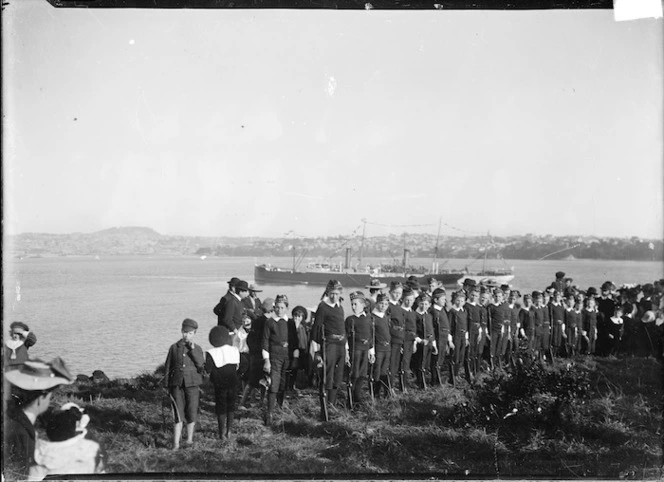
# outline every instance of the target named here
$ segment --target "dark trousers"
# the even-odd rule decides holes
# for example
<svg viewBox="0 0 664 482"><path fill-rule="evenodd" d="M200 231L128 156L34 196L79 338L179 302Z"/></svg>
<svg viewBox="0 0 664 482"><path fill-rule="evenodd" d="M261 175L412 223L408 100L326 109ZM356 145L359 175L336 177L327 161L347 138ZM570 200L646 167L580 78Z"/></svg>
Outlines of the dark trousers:
<svg viewBox="0 0 664 482"><path fill-rule="evenodd" d="M393 378L393 380L399 378L399 372L405 368L402 365L403 358L402 356L403 344L393 343L395 344L391 344L390 359L390 374Z"/></svg>
<svg viewBox="0 0 664 482"><path fill-rule="evenodd" d="M273 393L284 392L286 388L286 375L289 364L288 353L286 349L281 353L270 353L270 364L271 368L270 372L271 382L269 389L269 393Z"/></svg>
<svg viewBox="0 0 664 482"><path fill-rule="evenodd" d="M345 344L328 342L326 345L325 360L325 374L326 378L325 389L338 389L342 382L346 355Z"/></svg>

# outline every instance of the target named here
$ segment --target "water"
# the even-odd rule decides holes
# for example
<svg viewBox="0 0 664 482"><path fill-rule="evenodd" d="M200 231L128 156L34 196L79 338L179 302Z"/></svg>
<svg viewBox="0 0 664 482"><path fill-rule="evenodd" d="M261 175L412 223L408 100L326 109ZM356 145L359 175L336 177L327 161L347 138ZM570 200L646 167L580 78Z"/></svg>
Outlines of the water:
<svg viewBox="0 0 664 482"><path fill-rule="evenodd" d="M212 309L227 289L226 281L235 276L253 282L253 266L258 261L286 267L293 262L287 258L256 259L252 258L221 258L128 256L94 258L88 257L30 258L4 261L3 277L4 327L17 320L26 322L37 335L38 342L30 351L31 355L47 359L61 355L75 374L81 373L89 375L96 369L102 369L109 377L127 377L154 370L159 364L164 362L169 345L179 339L181 322L186 316L199 322L197 340L204 348L208 348L207 333L217 323ZM515 268L514 286L524 292L541 289L552 282L555 271L564 271L582 288L599 285L609 279L617 284L650 282L664 277L664 266L658 262L605 261L584 260L564 261L515 261L506 262ZM261 298L287 293L291 308L298 304L310 308L318 305L323 287L297 286L262 286ZM449 260L444 268L463 268L469 260ZM428 264L430 260L412 259L413 264ZM346 293L345 310L350 312ZM470 269L480 269L476 264Z"/></svg>

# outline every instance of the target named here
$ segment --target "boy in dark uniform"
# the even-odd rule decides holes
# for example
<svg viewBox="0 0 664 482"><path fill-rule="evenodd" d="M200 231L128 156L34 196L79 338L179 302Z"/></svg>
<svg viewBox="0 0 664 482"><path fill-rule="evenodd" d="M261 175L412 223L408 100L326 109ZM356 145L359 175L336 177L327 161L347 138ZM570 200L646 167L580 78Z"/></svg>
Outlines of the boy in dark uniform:
<svg viewBox="0 0 664 482"><path fill-rule="evenodd" d="M269 426L272 422L272 413L277 402L281 408L283 404L286 385L286 376L289 365L289 344L288 299L286 295L277 295L274 304L274 315L266 319L263 332L262 343L262 356L264 363L264 371L270 375L271 382L268 391L268 401L265 419L265 424Z"/></svg>
<svg viewBox="0 0 664 482"><path fill-rule="evenodd" d="M566 335L565 342L565 349L567 357L571 357L575 355L576 351L578 327L581 320L581 312L575 310L575 297L572 295L568 295L565 300L564 323Z"/></svg>
<svg viewBox="0 0 664 482"><path fill-rule="evenodd" d="M551 341L551 349L553 357L562 355L562 348L564 344L564 338L566 338L565 327L565 307L562 302L562 291L555 291L552 300L549 305L549 310L551 321L552 330Z"/></svg>
<svg viewBox="0 0 664 482"><path fill-rule="evenodd" d="M534 356L536 335L535 334L536 330L535 325L535 315L532 302L533 295L526 293L523 297L523 305L519 311L520 327L521 336L526 340L528 350L531 356Z"/></svg>
<svg viewBox="0 0 664 482"><path fill-rule="evenodd" d="M543 293L542 310L541 341L541 345L540 349L543 358L549 357L551 362L553 362L551 351L551 324L550 301L554 290L551 286Z"/></svg>
<svg viewBox="0 0 664 482"><path fill-rule="evenodd" d="M468 360L472 376L475 376L479 370L479 363L481 356L479 349L482 335L481 318L481 314L482 308L479 304L479 292L475 287L469 290L467 301L463 306L468 315L468 329L469 337Z"/></svg>
<svg viewBox="0 0 664 482"><path fill-rule="evenodd" d="M430 370L431 356L432 352L438 353L432 317L429 311L431 300L427 294L421 294L416 301L417 305L416 314L416 326L417 328L415 341L417 345L416 352L416 360L418 383L420 388L424 389L426 385L427 374Z"/></svg>
<svg viewBox="0 0 664 482"><path fill-rule="evenodd" d="M411 370L412 366L412 359L415 348L415 342L417 326L416 319L416 313L414 309L415 297L414 293L409 289L403 291L402 302L401 308L403 310L405 322L405 334L403 352L403 357L400 369L404 371L404 381L407 385L414 378L414 374Z"/></svg>
<svg viewBox="0 0 664 482"><path fill-rule="evenodd" d="M538 291L533 291L532 296L533 305L531 308L535 330L535 336L532 344L535 357L539 359L543 358L544 355L542 351L544 323L544 317L546 309L543 302L544 298L543 293Z"/></svg>
<svg viewBox="0 0 664 482"><path fill-rule="evenodd" d="M482 360L485 356L485 351L489 337L489 317L488 308L491 298L490 294L486 291L482 292L480 290L480 298L479 302L480 308L479 312L480 314L480 336L477 351L478 354L477 365L478 372L482 367Z"/></svg>
<svg viewBox="0 0 664 482"><path fill-rule="evenodd" d="M374 394L376 398L380 398L381 387L383 387L387 397L391 395L389 390L390 384L388 376L389 372L391 347L391 337L389 323L386 314L389 303L385 294L379 294L377 298L377 302L371 314L374 339L375 354L372 358L374 359L373 366Z"/></svg>
<svg viewBox="0 0 664 482"><path fill-rule="evenodd" d="M366 383L369 366L369 353L373 348L373 326L371 318L365 313L366 302L364 294L360 291L350 293L351 307L354 313L345 319L345 326L349 347L351 370L350 376L351 382L353 388L352 393L355 406L363 404L363 394Z"/></svg>
<svg viewBox="0 0 664 482"><path fill-rule="evenodd" d="M229 290L221 299L219 303L214 307L213 312L218 316L218 325L224 326L232 335L242 324L242 311L243 313L242 299L249 295L249 287L246 281L240 280L236 278L232 278L229 282Z"/></svg>
<svg viewBox="0 0 664 482"><path fill-rule="evenodd" d="M438 288L434 290L432 299L433 303L429 311L432 316L435 338L436 338L437 354L431 357L432 372L432 384L438 384L442 385L443 381L442 377L444 372L446 361L449 365L450 381L453 375L453 360L448 360L449 349L451 345L451 340L450 323L446 308L446 293L444 289Z"/></svg>
<svg viewBox="0 0 664 482"><path fill-rule="evenodd" d="M192 446L194 430L198 417L200 386L203 382L203 375L205 371L205 361L202 348L193 342L198 326L197 321L188 318L183 321L181 330L182 338L170 347L165 364L165 383L169 391L175 418L173 437L173 450L179 449L182 432L183 421L186 421L186 445Z"/></svg>
<svg viewBox="0 0 664 482"><path fill-rule="evenodd" d="M460 290L453 294L452 301L453 305L449 311L450 334L452 335L453 341L451 347L454 351L453 375L457 378L460 366L464 366L465 373L467 381L470 383L471 379L470 371L466 356L469 344L468 319L468 312L464 310L465 296L464 291Z"/></svg>
<svg viewBox="0 0 664 482"><path fill-rule="evenodd" d="M589 297L586 301L586 306L582 314L582 325L583 329L582 334L584 342L584 350L586 354L593 355L595 352L597 336L597 325L598 313L595 304L595 297Z"/></svg>
<svg viewBox="0 0 664 482"><path fill-rule="evenodd" d="M389 294L390 298L386 314L389 326L391 339L390 361L389 374L391 386L398 386L399 373L402 369L401 363L403 358L402 355L404 347L405 333L405 313L400 304L400 299L403 294L403 289L399 286L395 284L395 288L390 290Z"/></svg>
<svg viewBox="0 0 664 482"><path fill-rule="evenodd" d="M320 383L319 395L321 404L321 418L325 419L324 405L328 404L333 407L336 402L337 392L342 382L346 358L347 344L344 309L341 305L341 295L343 288L340 282L336 280L329 280L315 314L311 335L311 346L310 351L315 354L315 361L324 371L325 384Z"/></svg>
<svg viewBox="0 0 664 482"><path fill-rule="evenodd" d="M490 337L490 353L492 369L497 367L502 366L500 359L500 352L502 339L506 334L506 322L509 326L509 309L503 299L503 290L496 288L493 293L494 301L488 305Z"/></svg>

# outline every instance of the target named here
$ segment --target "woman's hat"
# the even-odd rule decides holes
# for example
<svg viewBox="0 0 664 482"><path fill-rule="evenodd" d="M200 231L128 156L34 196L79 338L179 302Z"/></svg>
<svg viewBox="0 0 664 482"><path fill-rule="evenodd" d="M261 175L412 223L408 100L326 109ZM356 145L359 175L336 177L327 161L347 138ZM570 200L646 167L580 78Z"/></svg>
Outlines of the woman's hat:
<svg viewBox="0 0 664 482"><path fill-rule="evenodd" d="M387 286L387 284L379 282L381 281L377 279L371 279L370 283L363 288L368 289L385 289Z"/></svg>
<svg viewBox="0 0 664 482"><path fill-rule="evenodd" d="M234 287L240 280L240 279L236 277L232 277L227 283L228 283L230 287Z"/></svg>
<svg viewBox="0 0 664 482"><path fill-rule="evenodd" d="M252 292L262 292L263 290L256 289L255 286L256 285L250 284L249 287L249 291Z"/></svg>
<svg viewBox="0 0 664 482"><path fill-rule="evenodd" d="M10 326L10 331L14 333L14 330L18 330L29 331L29 328L25 323L21 322L12 322Z"/></svg>
<svg viewBox="0 0 664 482"><path fill-rule="evenodd" d="M24 390L31 391L37 391L46 390L61 385L71 384L75 379L68 370L63 360L58 357L48 363L38 359L29 360L21 364L13 365L5 374L5 378L13 385Z"/></svg>

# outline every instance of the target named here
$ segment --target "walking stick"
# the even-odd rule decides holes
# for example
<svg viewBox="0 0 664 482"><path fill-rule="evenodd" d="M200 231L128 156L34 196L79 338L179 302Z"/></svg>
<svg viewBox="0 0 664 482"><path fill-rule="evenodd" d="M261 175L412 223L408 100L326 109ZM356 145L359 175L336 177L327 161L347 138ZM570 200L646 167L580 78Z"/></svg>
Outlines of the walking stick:
<svg viewBox="0 0 664 482"><path fill-rule="evenodd" d="M323 417L325 422L329 422L329 415L327 401L326 376L326 342L324 326L323 327L321 322L321 328L322 350L321 356L322 364L322 383L320 386L320 395L321 407L323 411Z"/></svg>

